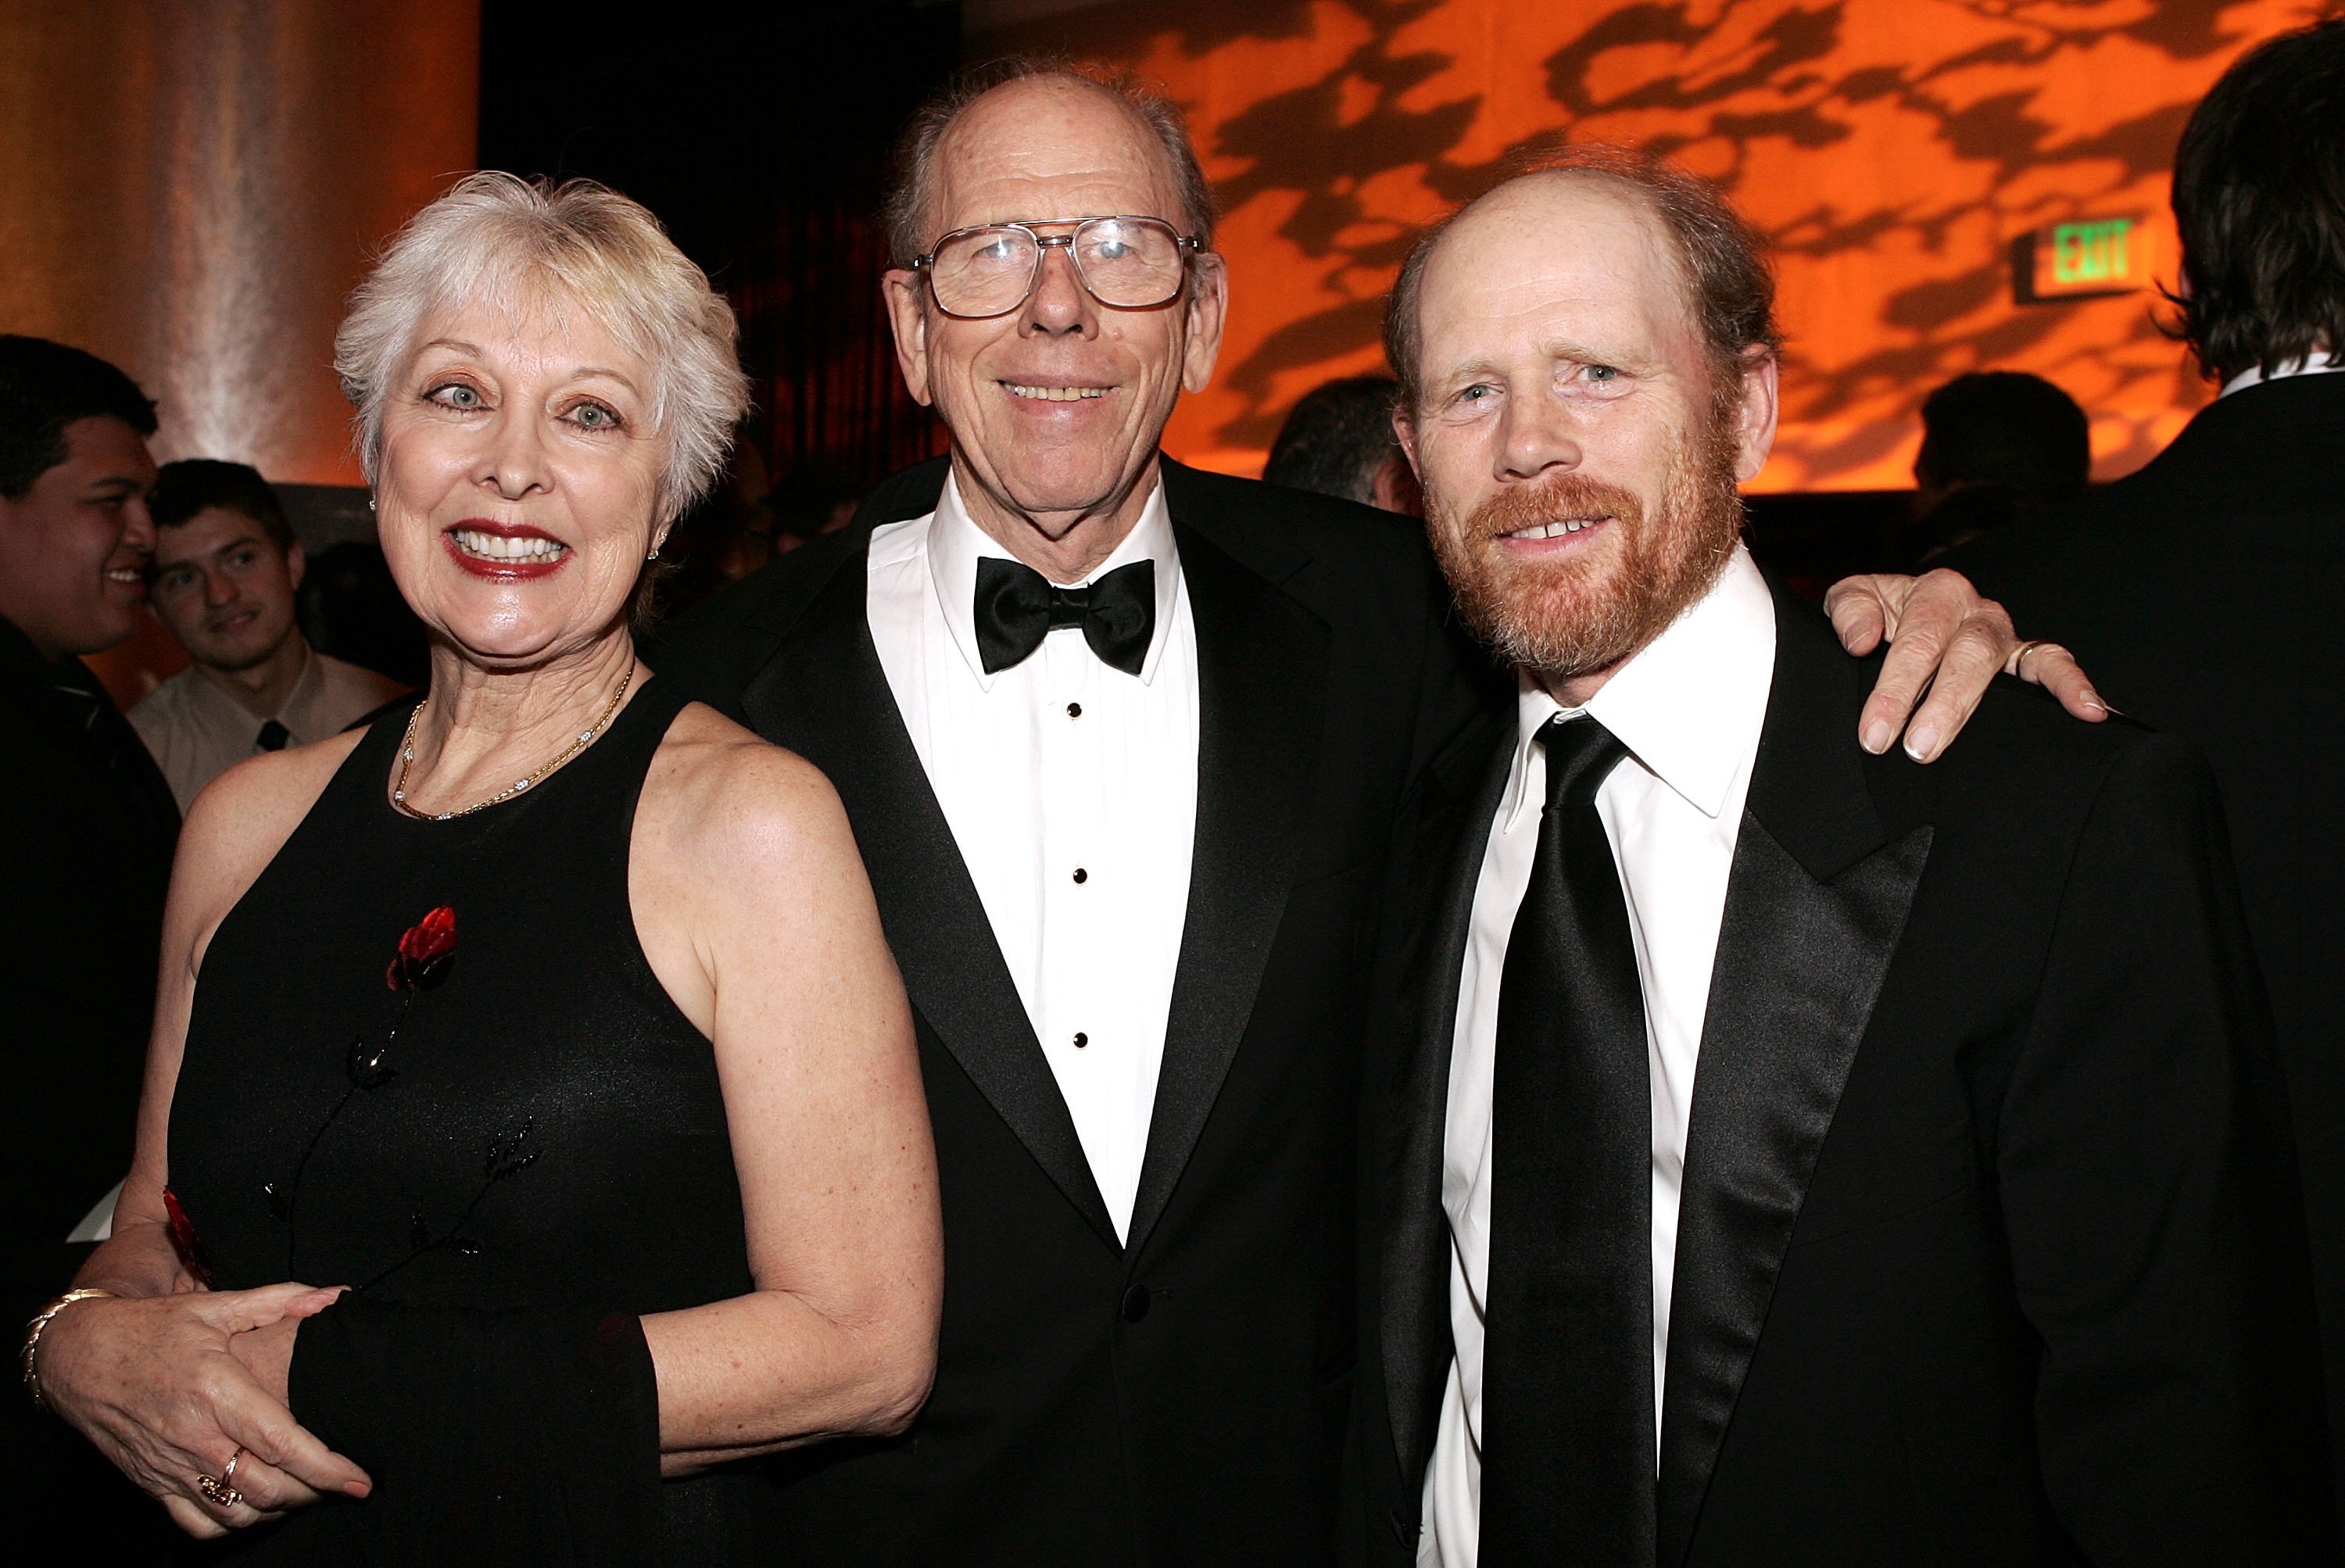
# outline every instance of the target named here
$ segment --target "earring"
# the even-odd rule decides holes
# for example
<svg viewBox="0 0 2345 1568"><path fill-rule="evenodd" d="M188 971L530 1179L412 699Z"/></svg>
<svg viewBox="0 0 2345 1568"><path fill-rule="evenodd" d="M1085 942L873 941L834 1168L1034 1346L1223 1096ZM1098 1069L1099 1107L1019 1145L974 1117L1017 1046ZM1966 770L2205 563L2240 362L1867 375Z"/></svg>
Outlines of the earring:
<svg viewBox="0 0 2345 1568"><path fill-rule="evenodd" d="M646 560L658 560L660 553L660 547L656 543L645 556Z"/></svg>

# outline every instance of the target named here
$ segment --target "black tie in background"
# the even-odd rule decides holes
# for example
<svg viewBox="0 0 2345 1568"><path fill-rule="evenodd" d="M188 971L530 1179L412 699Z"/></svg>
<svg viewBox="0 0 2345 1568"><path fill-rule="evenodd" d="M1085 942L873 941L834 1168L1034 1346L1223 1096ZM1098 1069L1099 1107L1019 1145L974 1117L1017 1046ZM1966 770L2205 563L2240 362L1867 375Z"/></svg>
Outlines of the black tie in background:
<svg viewBox="0 0 2345 1568"><path fill-rule="evenodd" d="M979 559L973 616L982 666L988 674L1021 663L1039 647L1051 628L1079 625L1093 654L1111 667L1137 677L1142 667L1152 634L1155 606L1153 562L1143 561L1123 566L1084 586L1065 589L1050 584L1040 573L1016 561L989 556Z"/></svg>
<svg viewBox="0 0 2345 1568"><path fill-rule="evenodd" d="M1480 1564L1487 1568L1538 1563L1592 1568L1651 1568L1655 1549L1655 1420L1652 1340L1650 1094L1645 1017L1626 904L1595 795L1626 748L1593 718L1552 719L1537 737L1546 752L1548 794L1529 884L1511 932L1501 982L1493 1081L1492 1209L1483 1369Z"/></svg>
<svg viewBox="0 0 2345 1568"><path fill-rule="evenodd" d="M291 740L289 729L279 721L272 718L261 726L254 744L259 751L274 751L283 749Z"/></svg>

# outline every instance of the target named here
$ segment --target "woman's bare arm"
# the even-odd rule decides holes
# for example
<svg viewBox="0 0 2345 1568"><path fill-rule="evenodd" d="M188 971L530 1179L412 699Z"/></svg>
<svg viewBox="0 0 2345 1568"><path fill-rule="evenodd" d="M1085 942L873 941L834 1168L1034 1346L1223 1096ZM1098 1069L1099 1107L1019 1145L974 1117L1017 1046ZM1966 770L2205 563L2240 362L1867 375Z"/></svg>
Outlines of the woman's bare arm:
<svg viewBox="0 0 2345 1568"><path fill-rule="evenodd" d="M126 1299L77 1302L53 1320L40 1345L40 1374L47 1401L194 1533L209 1535L311 1500L327 1488L364 1494L368 1477L307 1432L228 1349L234 1337L299 1320L329 1304L333 1293L296 1285L218 1294L198 1290L171 1247L162 1194L168 1182L168 1128L198 970L211 935L308 811L355 738L335 740L254 759L225 773L198 797L181 832L166 914L156 1016L142 1093L133 1164L116 1210L112 1234L78 1273L76 1285L111 1290ZM223 1512L198 1502L192 1476L217 1473L238 1447L247 1451L236 1478L251 1504Z"/></svg>
<svg viewBox="0 0 2345 1568"><path fill-rule="evenodd" d="M200 960L214 931L275 855L313 802L349 745L330 742L317 748L268 754L225 773L198 796L180 834L166 911L155 1013L137 1116L132 1165L118 1199L109 1240L100 1245L77 1276L76 1284L143 1297L192 1288L168 1238L162 1195L168 1181L168 1127Z"/></svg>
<svg viewBox="0 0 2345 1568"><path fill-rule="evenodd" d="M936 1171L909 1010L845 814L828 783L814 768L697 706L681 715L653 771L639 809L630 882L637 927L655 972L688 1017L712 1037L743 1199L755 1294L644 1320L658 1378L662 1444L667 1473L834 1436L899 1431L918 1410L931 1380L941 1291L941 1242Z"/></svg>

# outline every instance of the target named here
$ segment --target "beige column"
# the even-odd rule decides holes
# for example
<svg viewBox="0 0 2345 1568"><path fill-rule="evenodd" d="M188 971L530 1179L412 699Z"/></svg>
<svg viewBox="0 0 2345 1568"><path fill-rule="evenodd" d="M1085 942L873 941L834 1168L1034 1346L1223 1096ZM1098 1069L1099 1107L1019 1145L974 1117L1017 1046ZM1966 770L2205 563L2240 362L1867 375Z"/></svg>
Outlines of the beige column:
<svg viewBox="0 0 2345 1568"><path fill-rule="evenodd" d="M357 483L344 404L330 370L331 337L347 294L388 234L475 160L479 53L479 0L7 0L0 5L0 330L66 341L119 363L161 402L158 457L210 456L249 462L281 483Z"/></svg>

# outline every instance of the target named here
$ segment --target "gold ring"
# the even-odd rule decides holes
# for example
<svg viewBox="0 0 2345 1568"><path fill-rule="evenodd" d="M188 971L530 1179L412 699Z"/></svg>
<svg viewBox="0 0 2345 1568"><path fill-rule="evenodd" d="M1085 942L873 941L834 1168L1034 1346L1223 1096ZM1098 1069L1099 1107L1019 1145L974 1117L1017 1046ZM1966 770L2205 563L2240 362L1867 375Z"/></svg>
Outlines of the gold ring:
<svg viewBox="0 0 2345 1568"><path fill-rule="evenodd" d="M196 1486L206 1501L224 1512L234 1509L245 1501L242 1493L222 1478L206 1474L198 1474L194 1479ZM233 1459L229 1468L233 1468Z"/></svg>
<svg viewBox="0 0 2345 1568"><path fill-rule="evenodd" d="M2015 649L2006 662L2004 672L2008 675L2024 678L2024 664L2025 657L2032 653L2059 646L2047 640L2033 639L2021 642Z"/></svg>

